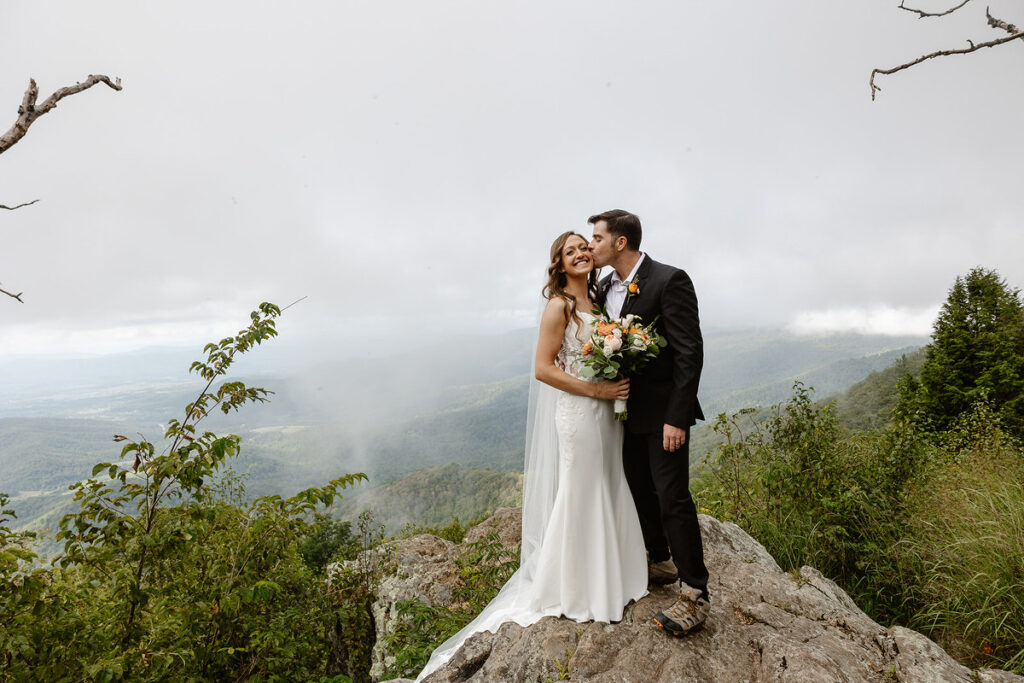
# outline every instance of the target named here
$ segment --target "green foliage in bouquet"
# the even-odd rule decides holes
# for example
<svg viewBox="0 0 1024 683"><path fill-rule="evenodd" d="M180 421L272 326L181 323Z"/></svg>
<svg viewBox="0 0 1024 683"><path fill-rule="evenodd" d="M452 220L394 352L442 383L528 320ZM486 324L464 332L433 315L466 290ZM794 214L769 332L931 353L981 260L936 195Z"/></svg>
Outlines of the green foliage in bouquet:
<svg viewBox="0 0 1024 683"><path fill-rule="evenodd" d="M589 379L599 377L608 380L616 380L635 375L667 345L667 341L655 331L655 321L645 327L641 326L639 317L629 315L621 319L611 319L602 315L596 324L594 332L590 339L584 343L582 350L582 366L579 370L581 376Z"/></svg>

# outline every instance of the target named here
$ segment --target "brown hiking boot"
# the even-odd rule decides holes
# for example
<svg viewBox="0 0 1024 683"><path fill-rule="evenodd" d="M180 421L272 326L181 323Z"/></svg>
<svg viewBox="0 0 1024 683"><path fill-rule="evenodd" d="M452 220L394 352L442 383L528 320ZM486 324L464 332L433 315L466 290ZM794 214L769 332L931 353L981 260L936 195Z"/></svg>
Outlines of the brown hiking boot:
<svg viewBox="0 0 1024 683"><path fill-rule="evenodd" d="M670 559L656 563L648 562L648 578L649 584L658 585L663 585L672 583L678 580L678 573L674 564Z"/></svg>
<svg viewBox="0 0 1024 683"><path fill-rule="evenodd" d="M654 615L653 620L661 628L674 637L681 637L698 629L704 624L710 612L710 604L707 599L701 596L701 592L680 581L680 597L667 609Z"/></svg>

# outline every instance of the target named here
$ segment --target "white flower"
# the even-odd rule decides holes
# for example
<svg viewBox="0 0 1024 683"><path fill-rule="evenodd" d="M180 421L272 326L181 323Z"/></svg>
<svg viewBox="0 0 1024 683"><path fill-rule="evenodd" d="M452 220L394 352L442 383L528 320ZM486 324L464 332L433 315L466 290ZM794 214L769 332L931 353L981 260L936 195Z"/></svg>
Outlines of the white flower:
<svg viewBox="0 0 1024 683"><path fill-rule="evenodd" d="M618 328L614 329L612 334L617 338L621 338L622 336L622 330Z"/></svg>
<svg viewBox="0 0 1024 683"><path fill-rule="evenodd" d="M621 324L623 328L627 329L631 326L633 321L635 317L632 313L624 317Z"/></svg>
<svg viewBox="0 0 1024 683"><path fill-rule="evenodd" d="M621 338L614 335L607 335L603 341L603 346L606 354L617 351L621 348L622 344Z"/></svg>

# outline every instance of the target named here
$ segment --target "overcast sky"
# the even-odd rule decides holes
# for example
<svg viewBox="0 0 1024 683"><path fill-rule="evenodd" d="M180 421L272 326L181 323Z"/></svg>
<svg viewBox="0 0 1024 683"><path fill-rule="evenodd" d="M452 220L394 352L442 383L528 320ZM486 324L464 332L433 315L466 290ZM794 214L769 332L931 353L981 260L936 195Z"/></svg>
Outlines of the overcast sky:
<svg viewBox="0 0 1024 683"><path fill-rule="evenodd" d="M12 124L30 76L45 96L94 72L122 78L121 93L99 86L65 100L0 159L0 203L41 202L0 216L0 288L24 292L25 305L0 298L0 348L4 354L108 352L151 345L195 344L233 332L260 301L306 300L289 311L280 328L294 341L324 340L341 355L403 330L435 335L531 325L551 240L566 228L589 233L586 216L615 206L635 211L644 222L644 251L687 270L695 281L705 327L781 327L810 332L841 329L924 334L955 276L977 265L998 269L1014 286L1024 285L1023 191L1024 44L933 61L879 81L884 89L872 103L867 80L872 67L891 67L923 53L998 37L974 2L946 19L918 20L894 1L579 2L389 1L50 2L5 0L0 7L0 130ZM992 3L992 13L1021 25L1024 14L1009 1Z"/></svg>

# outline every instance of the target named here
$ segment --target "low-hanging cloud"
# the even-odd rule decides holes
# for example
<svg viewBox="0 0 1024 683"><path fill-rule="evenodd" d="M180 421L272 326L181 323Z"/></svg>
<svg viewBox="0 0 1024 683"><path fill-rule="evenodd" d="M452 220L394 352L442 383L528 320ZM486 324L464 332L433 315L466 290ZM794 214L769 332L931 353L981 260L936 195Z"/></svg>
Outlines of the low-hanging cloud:
<svg viewBox="0 0 1024 683"><path fill-rule="evenodd" d="M914 308L879 306L868 308L836 308L798 313L787 328L797 334L824 334L850 332L896 336L915 335L929 336L940 307L937 305L924 308Z"/></svg>
<svg viewBox="0 0 1024 683"><path fill-rule="evenodd" d="M426 336L531 326L552 239L566 228L588 233L587 215L618 206L640 214L651 258L685 268L695 282L706 326L929 331L924 312L958 276L976 265L998 269L1014 287L1024 284L1019 180L1024 138L1015 134L1024 106L1024 90L1004 87L1004 75L1020 67L1013 49L928 65L884 79L881 99L871 102L867 73L962 39L970 26L917 20L885 3L823 5L810 12L804 2L676 3L485 3L457 0L338 3L316 0L287 8L269 2L105 3L106 13L70 0L6 3L0 30L0 111L12 118L31 75L45 92L97 71L123 77L124 91L90 91L68 99L0 159L0 203L42 198L39 203L1 216L0 284L25 296L1 308L0 351L6 354L113 351L149 345L193 345L233 333L259 301L289 302L309 296L282 319L282 337L320 344L312 355L377 352L411 332Z"/></svg>

